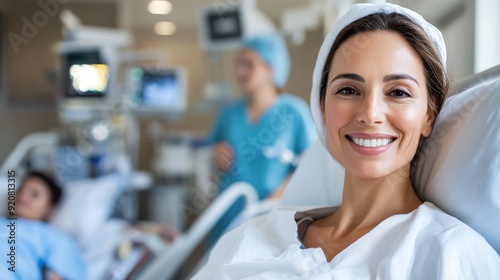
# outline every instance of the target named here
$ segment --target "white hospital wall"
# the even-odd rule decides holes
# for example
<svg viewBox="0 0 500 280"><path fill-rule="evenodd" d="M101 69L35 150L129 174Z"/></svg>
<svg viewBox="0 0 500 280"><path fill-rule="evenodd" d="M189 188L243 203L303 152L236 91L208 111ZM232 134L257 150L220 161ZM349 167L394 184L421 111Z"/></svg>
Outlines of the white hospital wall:
<svg viewBox="0 0 500 280"><path fill-rule="evenodd" d="M448 70L454 81L459 80L474 73L474 20L475 16L474 11L474 1L465 1L465 11L460 16L456 18L445 27L439 27L445 40L448 56Z"/></svg>
<svg viewBox="0 0 500 280"><path fill-rule="evenodd" d="M474 68L475 72L480 72L500 64L500 0L476 0L475 3L475 63Z"/></svg>
<svg viewBox="0 0 500 280"><path fill-rule="evenodd" d="M500 64L500 0L467 0L462 2L464 3L464 11L455 19L445 26L438 26L442 33L446 42L448 54L448 68L453 80L456 81L468 76L485 70Z"/></svg>

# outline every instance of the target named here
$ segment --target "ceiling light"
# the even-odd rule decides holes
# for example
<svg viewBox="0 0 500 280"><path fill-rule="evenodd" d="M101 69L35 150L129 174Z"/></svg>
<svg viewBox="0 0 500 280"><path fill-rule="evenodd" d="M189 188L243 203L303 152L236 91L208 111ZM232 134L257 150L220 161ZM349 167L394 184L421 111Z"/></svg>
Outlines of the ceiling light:
<svg viewBox="0 0 500 280"><path fill-rule="evenodd" d="M171 35L175 33L176 29L176 25L172 22L164 21L159 21L161 22L157 22L154 27L154 30L157 35Z"/></svg>
<svg viewBox="0 0 500 280"><path fill-rule="evenodd" d="M148 11L152 14L160 14L164 15L165 14L169 14L172 10L173 6L172 5L169 1L165 0L153 0L149 3L148 7Z"/></svg>

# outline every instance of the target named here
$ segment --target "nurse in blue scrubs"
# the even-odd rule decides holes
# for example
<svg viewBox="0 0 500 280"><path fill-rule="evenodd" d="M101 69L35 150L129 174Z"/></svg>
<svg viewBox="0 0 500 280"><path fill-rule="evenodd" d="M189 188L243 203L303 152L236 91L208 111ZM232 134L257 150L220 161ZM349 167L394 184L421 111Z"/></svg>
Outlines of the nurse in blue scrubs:
<svg viewBox="0 0 500 280"><path fill-rule="evenodd" d="M308 106L302 99L293 95L282 91L288 79L290 68L290 62L285 41L282 37L276 34L255 36L244 42L244 46L237 56L236 69L236 79L245 96L226 106L220 113L210 136L213 148L215 162L221 171L218 184L221 192L235 182L243 181L251 184L256 190L261 200L281 197L286 186L287 180L293 171L301 154L305 151L317 136Z"/></svg>

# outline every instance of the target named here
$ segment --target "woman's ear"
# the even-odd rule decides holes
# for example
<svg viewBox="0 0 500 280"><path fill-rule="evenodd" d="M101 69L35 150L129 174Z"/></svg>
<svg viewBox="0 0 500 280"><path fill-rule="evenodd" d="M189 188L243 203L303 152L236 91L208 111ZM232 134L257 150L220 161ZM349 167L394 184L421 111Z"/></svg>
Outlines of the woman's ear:
<svg viewBox="0 0 500 280"><path fill-rule="evenodd" d="M426 118L423 125L421 134L423 137L427 137L431 134L433 127L434 122L436 117L436 113L433 111L428 109L427 111Z"/></svg>

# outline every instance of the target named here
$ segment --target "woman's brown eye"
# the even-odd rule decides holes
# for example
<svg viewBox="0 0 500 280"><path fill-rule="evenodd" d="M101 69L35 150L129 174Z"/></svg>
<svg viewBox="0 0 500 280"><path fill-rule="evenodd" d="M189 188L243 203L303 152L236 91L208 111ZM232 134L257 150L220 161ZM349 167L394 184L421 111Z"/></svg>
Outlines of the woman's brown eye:
<svg viewBox="0 0 500 280"><path fill-rule="evenodd" d="M352 88L341 88L341 89L337 91L337 94L345 95L347 96L351 95L355 95L357 91Z"/></svg>
<svg viewBox="0 0 500 280"><path fill-rule="evenodd" d="M402 90L394 90L389 93L389 96L400 98L410 97L412 96L408 93Z"/></svg>

